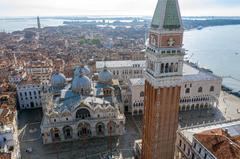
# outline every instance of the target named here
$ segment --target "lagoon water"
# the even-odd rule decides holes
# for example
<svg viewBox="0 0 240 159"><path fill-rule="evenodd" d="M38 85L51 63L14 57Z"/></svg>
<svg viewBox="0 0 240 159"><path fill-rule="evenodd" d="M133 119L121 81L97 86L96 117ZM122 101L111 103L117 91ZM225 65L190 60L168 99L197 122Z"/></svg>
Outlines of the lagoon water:
<svg viewBox="0 0 240 159"><path fill-rule="evenodd" d="M35 18L1 18L0 21L0 32L3 31L7 32L11 32L15 31L22 30L25 28L28 28L37 27L37 19ZM45 19L41 19L41 26L43 27L52 26L56 26L63 25L63 23L64 19L60 19L44 18Z"/></svg>
<svg viewBox="0 0 240 159"><path fill-rule="evenodd" d="M198 63L199 66L211 69L214 73L218 75L223 77L230 76L235 79L229 78L223 78L223 83L231 88L236 90L240 90L240 31L240 24L235 26L223 26L211 27L205 28L201 30L194 30L186 31L184 37L184 47L187 51L187 56L189 60L193 62Z"/></svg>
<svg viewBox="0 0 240 159"><path fill-rule="evenodd" d="M187 51L187 58L191 61L199 64L200 67L204 67L212 70L216 74L223 77L230 76L234 78L224 78L224 84L236 90L240 90L240 25L230 26L221 26L204 28L201 30L193 30L185 31L184 38L184 47ZM21 30L25 28L32 27L36 27L36 18L18 18L14 19L0 19L0 31L13 32L11 31ZM54 26L63 25L64 19L50 19L45 18L40 20L43 27L50 26Z"/></svg>

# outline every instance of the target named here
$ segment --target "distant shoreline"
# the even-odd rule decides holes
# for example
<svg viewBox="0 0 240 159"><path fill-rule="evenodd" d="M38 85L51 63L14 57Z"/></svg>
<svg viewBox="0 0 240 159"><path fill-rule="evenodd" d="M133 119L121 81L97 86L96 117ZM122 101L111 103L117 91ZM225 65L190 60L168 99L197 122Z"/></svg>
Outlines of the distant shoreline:
<svg viewBox="0 0 240 159"><path fill-rule="evenodd" d="M113 25L117 27L120 26L128 26L128 25L132 26L143 25L147 28L150 26L151 22L151 17L144 16L140 17L132 17L128 16L122 17L109 16L105 17L101 16L94 16L86 17L88 16L74 17L60 16L58 17L40 17L41 23L42 21L43 27L53 26L57 27L65 24L68 25L80 26L81 25L85 26L88 25ZM240 17L184 17L183 19L184 27L186 31L194 29L196 29L200 30L207 27L223 26L230 25L240 25ZM37 27L37 24L36 17L15 17L7 18L1 17L0 20L0 32L6 32L10 33L16 31L22 30L28 28Z"/></svg>
<svg viewBox="0 0 240 159"><path fill-rule="evenodd" d="M218 26L235 25L240 25L240 19L213 19L211 20L183 20L184 25L185 29L196 29L201 30L202 28Z"/></svg>

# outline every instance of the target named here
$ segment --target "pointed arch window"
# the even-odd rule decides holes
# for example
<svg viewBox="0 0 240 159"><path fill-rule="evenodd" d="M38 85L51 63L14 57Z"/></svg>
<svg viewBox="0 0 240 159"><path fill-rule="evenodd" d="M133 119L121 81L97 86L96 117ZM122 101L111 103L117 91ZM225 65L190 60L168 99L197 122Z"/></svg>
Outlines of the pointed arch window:
<svg viewBox="0 0 240 159"><path fill-rule="evenodd" d="M211 86L210 88L210 92L214 92L214 88L215 90L214 86Z"/></svg>
<svg viewBox="0 0 240 159"><path fill-rule="evenodd" d="M185 93L188 94L190 93L190 88L186 88Z"/></svg>

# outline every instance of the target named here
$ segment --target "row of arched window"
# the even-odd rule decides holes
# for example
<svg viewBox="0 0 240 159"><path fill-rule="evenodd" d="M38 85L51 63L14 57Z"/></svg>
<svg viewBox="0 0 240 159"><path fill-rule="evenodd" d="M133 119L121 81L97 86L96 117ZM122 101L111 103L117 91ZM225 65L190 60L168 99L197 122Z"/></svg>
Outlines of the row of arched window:
<svg viewBox="0 0 240 159"><path fill-rule="evenodd" d="M165 64L163 63L161 64L160 73L167 73L178 72L178 63L167 63Z"/></svg>
<svg viewBox="0 0 240 159"><path fill-rule="evenodd" d="M134 110L133 113L133 115L142 115L143 114L143 110L140 109L138 112L138 110Z"/></svg>
<svg viewBox="0 0 240 159"><path fill-rule="evenodd" d="M211 86L209 90L210 92L214 92L215 88L214 86ZM198 88L198 93L202 93L203 92L203 88L201 87ZM189 94L190 92L190 88L186 88L185 91L186 94Z"/></svg>
<svg viewBox="0 0 240 159"><path fill-rule="evenodd" d="M40 91L36 92L38 91L28 91L30 92L24 92L25 97L26 96L29 94L31 96L32 96L32 92L33 92L34 95L37 95L37 93L40 94ZM18 94L22 97L23 96L23 92L21 92Z"/></svg>
<svg viewBox="0 0 240 159"><path fill-rule="evenodd" d="M140 66L140 64L133 64L133 67L136 68L136 67L139 68Z"/></svg>
<svg viewBox="0 0 240 159"><path fill-rule="evenodd" d="M134 74L142 74L143 72L143 70L123 70L122 73L123 75ZM115 70L117 71L113 70L113 75L118 75L122 72L118 70Z"/></svg>
<svg viewBox="0 0 240 159"><path fill-rule="evenodd" d="M113 92L109 89L106 89L103 91L104 95L111 95L112 93Z"/></svg>
<svg viewBox="0 0 240 159"><path fill-rule="evenodd" d="M181 99L180 101L181 103L194 102L205 101L209 101L210 99L210 97L200 97L202 98L198 98L186 99Z"/></svg>
<svg viewBox="0 0 240 159"><path fill-rule="evenodd" d="M143 102L139 103L135 102L137 103L133 103L133 106L136 107L140 106L144 106L144 103Z"/></svg>

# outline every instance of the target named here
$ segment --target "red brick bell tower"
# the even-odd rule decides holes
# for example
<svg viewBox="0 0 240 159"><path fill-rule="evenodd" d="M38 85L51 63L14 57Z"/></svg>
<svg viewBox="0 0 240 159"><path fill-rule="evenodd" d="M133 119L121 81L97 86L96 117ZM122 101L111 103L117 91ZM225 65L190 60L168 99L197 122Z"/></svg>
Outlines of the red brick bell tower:
<svg viewBox="0 0 240 159"><path fill-rule="evenodd" d="M182 48L183 30L182 22L179 7L178 0L159 0L153 17L149 37L149 43L146 50L146 58L147 66L146 71L145 92L144 117L142 155L142 159L174 159L176 133L178 126L178 120L180 96L181 85L184 53L184 49Z"/></svg>

